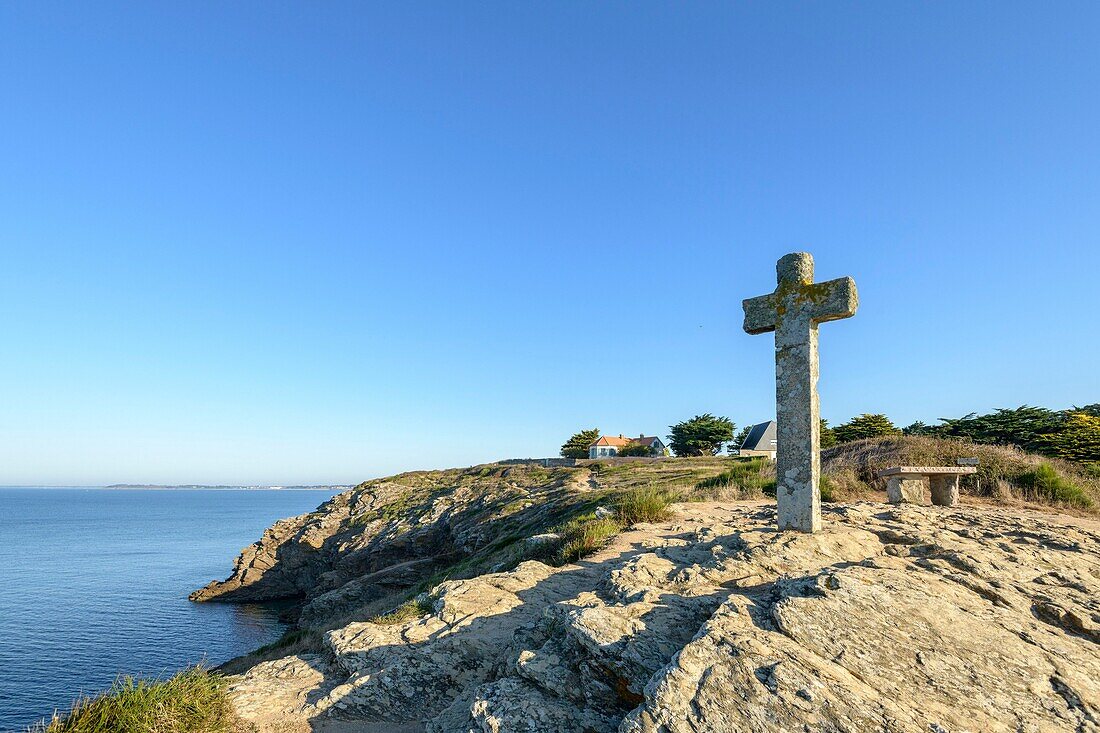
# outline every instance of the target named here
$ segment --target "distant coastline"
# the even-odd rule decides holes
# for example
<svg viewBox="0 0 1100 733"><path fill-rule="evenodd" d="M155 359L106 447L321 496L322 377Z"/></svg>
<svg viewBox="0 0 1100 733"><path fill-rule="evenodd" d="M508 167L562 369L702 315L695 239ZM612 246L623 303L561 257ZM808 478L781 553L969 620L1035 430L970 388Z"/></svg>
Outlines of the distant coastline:
<svg viewBox="0 0 1100 733"><path fill-rule="evenodd" d="M114 489L133 490L137 489L154 490L237 490L241 491L254 490L321 490L342 491L350 489L352 485L291 485L287 486L275 485L250 485L246 486L232 485L161 485L139 484L113 484L102 488L108 489Z"/></svg>

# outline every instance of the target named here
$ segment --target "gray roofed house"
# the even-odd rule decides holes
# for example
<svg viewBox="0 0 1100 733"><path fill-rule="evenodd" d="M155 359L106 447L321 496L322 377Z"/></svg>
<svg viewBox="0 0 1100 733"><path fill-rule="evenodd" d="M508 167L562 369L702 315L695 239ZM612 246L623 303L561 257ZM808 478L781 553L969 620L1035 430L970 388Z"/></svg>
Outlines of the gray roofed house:
<svg viewBox="0 0 1100 733"><path fill-rule="evenodd" d="M769 421L752 426L748 435L738 450L738 454L742 456L766 456L772 460L776 459L777 441L777 425L775 421Z"/></svg>

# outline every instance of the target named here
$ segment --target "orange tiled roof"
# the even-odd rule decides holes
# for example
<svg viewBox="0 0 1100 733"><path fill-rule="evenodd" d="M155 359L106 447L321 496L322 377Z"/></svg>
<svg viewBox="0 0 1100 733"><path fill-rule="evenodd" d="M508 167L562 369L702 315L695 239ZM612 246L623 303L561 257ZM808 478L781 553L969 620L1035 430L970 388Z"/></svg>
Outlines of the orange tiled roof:
<svg viewBox="0 0 1100 733"><path fill-rule="evenodd" d="M611 436L602 436L589 446L606 446L623 447L633 442L633 439L625 438L621 435L617 437Z"/></svg>

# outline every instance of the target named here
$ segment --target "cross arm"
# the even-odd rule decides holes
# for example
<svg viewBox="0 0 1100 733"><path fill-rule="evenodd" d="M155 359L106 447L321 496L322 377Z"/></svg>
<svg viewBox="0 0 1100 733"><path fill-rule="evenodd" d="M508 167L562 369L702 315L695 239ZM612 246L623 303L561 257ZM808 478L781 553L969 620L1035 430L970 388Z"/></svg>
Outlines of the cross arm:
<svg viewBox="0 0 1100 733"><path fill-rule="evenodd" d="M816 322L823 322L851 317L855 314L859 303L858 294L854 280L849 276L828 281L802 286L806 289L809 299L813 304L810 317Z"/></svg>
<svg viewBox="0 0 1100 733"><path fill-rule="evenodd" d="M757 334L769 332L776 330L777 312L777 305L775 293L743 300L744 318L743 329L750 334Z"/></svg>

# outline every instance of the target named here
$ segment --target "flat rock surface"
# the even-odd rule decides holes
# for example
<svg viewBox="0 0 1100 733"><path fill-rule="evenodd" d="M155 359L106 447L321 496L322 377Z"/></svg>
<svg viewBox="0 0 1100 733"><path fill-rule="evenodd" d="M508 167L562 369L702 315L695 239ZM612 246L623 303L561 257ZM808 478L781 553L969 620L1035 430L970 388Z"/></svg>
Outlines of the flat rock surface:
<svg viewBox="0 0 1100 733"><path fill-rule="evenodd" d="M324 651L260 663L232 682L238 711L261 731L477 731L622 731L626 733L728 731L1100 731L1100 526L1094 520L987 506L945 508L875 504L824 505L824 531L813 535L775 532L775 508L758 503L679 505L673 522L635 526L592 557L557 569L529 560L511 571L444 583L434 590L434 611L402 624L349 623L326 634Z"/></svg>

